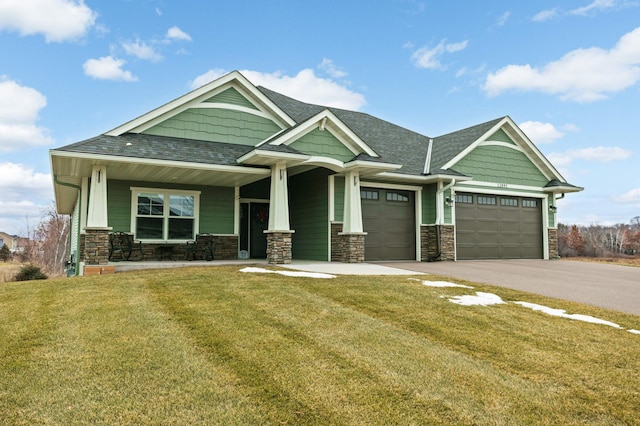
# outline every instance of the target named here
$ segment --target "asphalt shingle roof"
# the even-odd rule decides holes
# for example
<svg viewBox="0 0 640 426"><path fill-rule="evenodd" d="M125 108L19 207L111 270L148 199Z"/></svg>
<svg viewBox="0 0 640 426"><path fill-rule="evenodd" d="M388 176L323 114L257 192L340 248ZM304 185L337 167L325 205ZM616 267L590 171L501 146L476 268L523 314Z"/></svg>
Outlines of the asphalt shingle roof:
<svg viewBox="0 0 640 426"><path fill-rule="evenodd" d="M112 136L102 135L59 148L57 150L91 154L96 154L128 157L191 162L221 165L237 165L236 159L253 150L252 146L202 141L198 140L140 134L127 133L121 136Z"/></svg>

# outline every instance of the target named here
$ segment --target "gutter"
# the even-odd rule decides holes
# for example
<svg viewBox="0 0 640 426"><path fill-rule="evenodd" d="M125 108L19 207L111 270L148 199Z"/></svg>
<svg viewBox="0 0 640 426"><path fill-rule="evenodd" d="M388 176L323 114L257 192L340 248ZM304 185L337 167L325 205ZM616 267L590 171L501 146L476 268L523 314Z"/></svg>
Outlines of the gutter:
<svg viewBox="0 0 640 426"><path fill-rule="evenodd" d="M79 275L79 268L80 264L79 259L80 253L81 219L82 206L80 205L78 209L78 223L76 245L77 243L76 252L76 256L74 268L75 268L75 276ZM82 196L82 190L81 186L65 182L59 181L57 175L54 175L54 183L59 185L73 188L78 190L78 202L81 202ZM71 244L71 239L69 239L69 248Z"/></svg>

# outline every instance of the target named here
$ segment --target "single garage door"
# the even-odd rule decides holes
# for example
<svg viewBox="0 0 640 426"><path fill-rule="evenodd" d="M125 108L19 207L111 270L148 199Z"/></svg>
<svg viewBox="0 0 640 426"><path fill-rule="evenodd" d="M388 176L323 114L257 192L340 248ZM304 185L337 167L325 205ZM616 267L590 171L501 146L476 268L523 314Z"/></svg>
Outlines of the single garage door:
<svg viewBox="0 0 640 426"><path fill-rule="evenodd" d="M415 195L413 191L407 191L373 188L361 188L361 196L363 220L363 230L369 234L365 237L365 260L369 261L386 260L415 260L416 256L415 242L416 238L415 215Z"/></svg>
<svg viewBox="0 0 640 426"><path fill-rule="evenodd" d="M456 224L456 236L457 258L461 260L468 259L539 259L543 257L541 199L479 194L457 193L455 206Z"/></svg>

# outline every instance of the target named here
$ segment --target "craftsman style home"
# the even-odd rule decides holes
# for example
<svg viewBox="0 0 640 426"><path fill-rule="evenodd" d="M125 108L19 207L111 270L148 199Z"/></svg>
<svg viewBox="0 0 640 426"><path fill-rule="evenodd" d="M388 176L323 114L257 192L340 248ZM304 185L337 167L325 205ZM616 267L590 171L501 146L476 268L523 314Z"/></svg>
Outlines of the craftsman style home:
<svg viewBox="0 0 640 426"><path fill-rule="evenodd" d="M244 258L268 259L269 263L287 263L294 259L352 262L383 260L415 260L420 261L511 258L549 259L557 256L556 199L583 189L569 184L508 116L436 137L425 136L364 113L305 103L252 84L239 72L233 72L99 136L49 151L58 212L72 215L71 253L79 265L77 274L86 267L109 264L109 235L126 233L137 245L140 259L161 259L169 247L174 256L184 256L190 244L204 236L213 241L213 259Z"/></svg>

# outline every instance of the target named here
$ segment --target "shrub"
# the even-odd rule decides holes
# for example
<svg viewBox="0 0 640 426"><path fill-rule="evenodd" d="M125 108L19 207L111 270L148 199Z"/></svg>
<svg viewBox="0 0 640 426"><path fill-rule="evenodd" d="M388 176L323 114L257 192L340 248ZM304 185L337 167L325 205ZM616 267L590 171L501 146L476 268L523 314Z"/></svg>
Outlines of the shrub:
<svg viewBox="0 0 640 426"><path fill-rule="evenodd" d="M48 279L47 275L43 273L39 267L31 264L22 267L18 273L15 277L15 281L22 281L37 280Z"/></svg>

